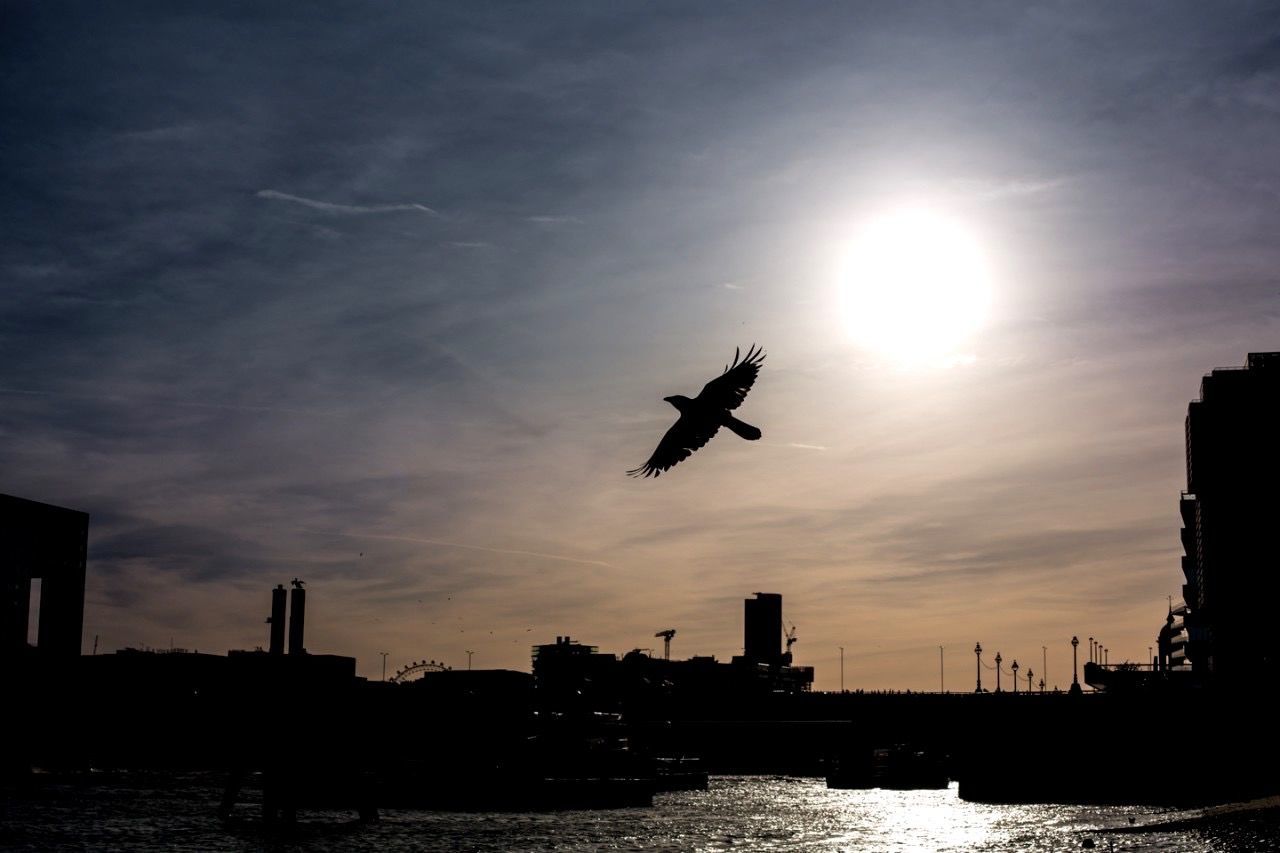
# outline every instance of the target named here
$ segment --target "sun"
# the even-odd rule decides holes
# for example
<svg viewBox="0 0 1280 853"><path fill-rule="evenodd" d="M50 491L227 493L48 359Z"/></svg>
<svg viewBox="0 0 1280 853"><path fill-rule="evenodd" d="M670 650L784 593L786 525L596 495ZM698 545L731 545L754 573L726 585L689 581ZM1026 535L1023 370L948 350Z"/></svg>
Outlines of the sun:
<svg viewBox="0 0 1280 853"><path fill-rule="evenodd" d="M987 266L976 241L957 221L923 207L895 211L869 221L853 238L843 269L842 292L845 327L855 343L891 360L908 364L955 363L969 355L963 349L985 321L990 307L991 290Z"/></svg>

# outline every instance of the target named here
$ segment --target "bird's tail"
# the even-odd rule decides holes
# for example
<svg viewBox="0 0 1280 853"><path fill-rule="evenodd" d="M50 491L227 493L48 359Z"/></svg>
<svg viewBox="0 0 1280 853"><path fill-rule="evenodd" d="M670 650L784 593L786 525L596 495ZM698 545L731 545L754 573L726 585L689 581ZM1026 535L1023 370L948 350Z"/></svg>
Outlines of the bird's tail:
<svg viewBox="0 0 1280 853"><path fill-rule="evenodd" d="M762 434L761 430L754 426L737 419L730 415L726 415L722 425L727 427L740 437L747 440L757 440L761 438Z"/></svg>

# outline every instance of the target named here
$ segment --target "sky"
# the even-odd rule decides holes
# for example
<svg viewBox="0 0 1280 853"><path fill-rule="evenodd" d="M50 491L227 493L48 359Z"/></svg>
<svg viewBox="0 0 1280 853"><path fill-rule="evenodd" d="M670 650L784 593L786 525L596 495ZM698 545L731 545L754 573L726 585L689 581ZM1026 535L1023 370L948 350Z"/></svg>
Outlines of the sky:
<svg viewBox="0 0 1280 853"><path fill-rule="evenodd" d="M307 648L354 657L369 678L419 659L528 670L530 646L566 634L613 652L662 647L654 632L675 627L672 656L740 654L743 598L781 592L798 664L816 666L818 689L849 688L973 689L975 642L1066 688L1072 635L1102 639L1112 661L1143 659L1181 586L1178 493L1185 486L1183 417L1204 373L1280 343L1280 9L1249 3L898 3L72 4L7 2L0 9L0 491L91 513L84 649L174 645L213 652L266 645L270 588L298 576L308 584ZM857 240L869 223L903 209L930 211L961 231L982 260L987 303L981 324L938 357L915 359L867 345L846 317ZM752 342L768 352L759 380L736 415L764 430L758 443L723 434L659 479L629 479L677 415L662 397L693 394ZM922 258L937 246L924 231L910 241Z"/></svg>

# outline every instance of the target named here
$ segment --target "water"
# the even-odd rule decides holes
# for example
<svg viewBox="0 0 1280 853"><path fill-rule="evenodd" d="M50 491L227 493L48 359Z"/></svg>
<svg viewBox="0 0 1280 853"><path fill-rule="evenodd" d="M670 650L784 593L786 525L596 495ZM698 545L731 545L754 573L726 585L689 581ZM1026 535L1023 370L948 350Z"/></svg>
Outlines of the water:
<svg viewBox="0 0 1280 853"><path fill-rule="evenodd" d="M1092 839L1095 850L1158 850L1185 853L1248 853L1280 849L1275 809L1197 821L1191 829L1098 834L1096 830L1199 815L1140 807L994 806L962 802L955 791L829 791L821 779L780 777L712 777L710 791L659 794L652 808L531 814L467 814L404 810L386 811L378 824L357 825L352 812L305 811L291 837L265 837L256 824L256 809L242 804L230 829L215 818L221 778L208 773L132 774L46 784L39 796L6 796L0 809L0 850L48 851L476 851L848 851L854 853L893 851L1078 851Z"/></svg>

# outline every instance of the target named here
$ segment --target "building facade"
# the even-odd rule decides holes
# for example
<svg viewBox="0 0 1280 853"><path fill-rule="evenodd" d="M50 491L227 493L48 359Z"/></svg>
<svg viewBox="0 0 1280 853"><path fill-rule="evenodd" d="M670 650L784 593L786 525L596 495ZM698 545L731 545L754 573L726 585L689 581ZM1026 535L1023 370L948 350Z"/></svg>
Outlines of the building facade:
<svg viewBox="0 0 1280 853"><path fill-rule="evenodd" d="M8 656L27 652L33 580L41 580L37 642L34 647L42 654L66 658L77 658L81 652L89 516L85 513L7 495L0 495L0 655Z"/></svg>
<svg viewBox="0 0 1280 853"><path fill-rule="evenodd" d="M1190 403L1185 423L1187 488L1181 499L1185 616L1186 656L1195 670L1219 680L1239 681L1276 672L1278 661L1277 646L1269 624L1280 590L1280 352L1250 353L1244 367L1216 369L1202 379L1200 399Z"/></svg>

